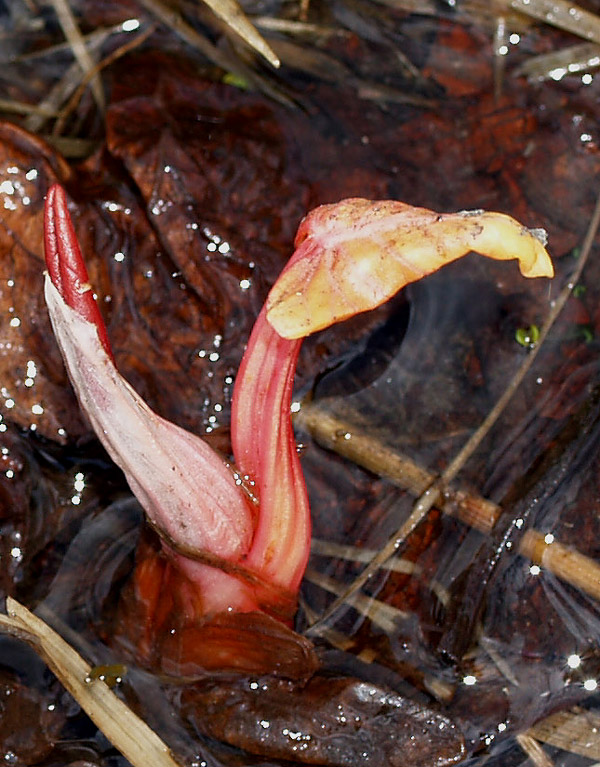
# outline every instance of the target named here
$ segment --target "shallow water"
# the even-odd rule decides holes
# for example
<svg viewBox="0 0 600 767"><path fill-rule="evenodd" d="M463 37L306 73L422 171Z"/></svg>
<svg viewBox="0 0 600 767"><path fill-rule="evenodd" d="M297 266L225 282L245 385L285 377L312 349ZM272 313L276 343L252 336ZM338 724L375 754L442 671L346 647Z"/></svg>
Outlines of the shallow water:
<svg viewBox="0 0 600 767"><path fill-rule="evenodd" d="M297 695L280 681L215 674L186 687L149 671L111 641L110 630L131 573L143 519L122 478L92 438L67 383L43 308L41 285L41 203L48 185L55 178L68 184L78 231L106 316L119 368L155 409L227 450L231 387L246 338L268 288L291 252L293 234L302 215L316 204L354 195L397 198L439 209L498 208L548 230L559 277L551 284L522 281L513 264L491 264L473 255L404 292L394 303L305 343L299 367L297 398L340 421L339 441L370 437L433 473L441 472L487 413L529 351L515 340L517 329L541 324L575 260L593 206L597 174L597 84L508 82L499 102L491 97L491 50L487 34L441 21L412 18L410 48L435 84L448 87L447 97L432 109L357 101L354 91L288 76L306 111L290 111L263 97L201 79L186 58L146 50L112 69L106 146L70 175L58 154L9 126L2 127L0 273L3 474L0 487L0 589L36 609L94 664L127 663L121 692L188 764L277 764L308 751L294 749L328 714L318 690ZM527 758L516 736L552 713L583 706L591 719L588 750L543 746L557 765L576 767L600 758L593 728L598 716L598 595L522 555L532 529L549 549L562 544L598 562L598 485L597 259L594 253L583 279L517 395L457 479L456 487L501 506L502 514L491 534L435 509L400 548L396 570L379 570L364 590L372 600L342 609L313 636L326 676L346 675L440 713L465 734L468 765L524 765ZM331 603L333 592L360 572L361 550L377 551L410 513L415 494L321 447L311 434L298 430L317 539L296 622L301 632ZM2 638L0 680L15 707L3 709L0 740L8 764L124 763L28 649ZM400 722L389 700L387 709L369 719L373 764L388 763ZM444 66L471 34L470 70L476 76L457 93ZM334 736L349 742L329 751L328 760L356 759L362 742L339 718ZM236 705L237 733L224 732L219 709ZM444 764L444 747L431 740L422 764ZM36 733L14 731L24 711L39 723ZM528 46L548 44L540 31L532 30ZM265 736L272 722L278 734L269 752ZM332 544L355 547L343 556ZM356 706L338 691L341 706Z"/></svg>

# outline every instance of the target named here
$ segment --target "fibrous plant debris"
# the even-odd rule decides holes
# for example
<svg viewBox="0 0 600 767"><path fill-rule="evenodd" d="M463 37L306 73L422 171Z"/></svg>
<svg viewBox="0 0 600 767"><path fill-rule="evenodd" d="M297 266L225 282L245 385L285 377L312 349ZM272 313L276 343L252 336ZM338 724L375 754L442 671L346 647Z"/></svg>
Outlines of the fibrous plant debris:
<svg viewBox="0 0 600 767"><path fill-rule="evenodd" d="M511 47L530 30L532 21L553 26L590 42L587 48L600 40L600 20L596 14L565 0L550 3L544 0L485 3L465 2L446 12L439 4L393 2L384 10L376 2L336 3L330 11L318 3L294 9L276 3L271 15L253 13L252 3L246 13L236 1L168 5L159 0L143 0L140 18L131 17L132 8L125 4L121 13L116 5L111 18L121 17L121 23L82 34L79 28L83 22L88 27L85 3L72 5L79 11L79 20L67 0L56 0L52 6L77 63L69 77L71 84L53 95L57 109L61 113L72 90L90 85L97 106L101 111L105 102L97 69L106 65L114 55L114 41L135 33L140 27L151 28L150 20L163 25L206 60L226 71L226 77L242 86L258 89L289 105L293 102L281 81L261 69L261 61L266 60L276 71L280 64L309 76L353 87L359 98L434 106L435 88L427 88L429 96L418 93L427 82L418 65L402 49L396 29L412 14L450 19L462 25L479 26L486 34L495 35L496 79L505 71ZM590 73L597 65L594 50L565 46L563 52L542 53L517 66L514 72L559 79L567 75ZM398 64L390 69L380 60L376 77L360 75L350 61L326 51L327 45L356 35L381 46ZM35 3L31 7L24 5L7 23L39 35L41 26ZM27 113L37 108L44 117L54 117L44 92L38 104L6 99L4 109L9 113ZM32 54L19 48L19 37L7 58L18 64ZM33 53L38 60L59 52L60 45L48 46L46 55L43 48ZM59 122L53 136L64 136L66 126ZM224 45L215 45L211 36L223 34ZM113 52L99 58L100 48L109 46ZM305 18L309 12L317 23L309 24ZM202 11L204 4L212 9L208 14ZM141 46L146 35L132 45ZM395 78L400 86L385 82ZM91 25L97 16L89 13Z"/></svg>
<svg viewBox="0 0 600 767"><path fill-rule="evenodd" d="M9 596L6 601L7 615L0 615L0 630L32 645L64 685L105 735L135 767L150 763L167 767L176 767L179 763L171 754L168 748L152 730L130 710L102 680L92 680L92 667L49 626Z"/></svg>

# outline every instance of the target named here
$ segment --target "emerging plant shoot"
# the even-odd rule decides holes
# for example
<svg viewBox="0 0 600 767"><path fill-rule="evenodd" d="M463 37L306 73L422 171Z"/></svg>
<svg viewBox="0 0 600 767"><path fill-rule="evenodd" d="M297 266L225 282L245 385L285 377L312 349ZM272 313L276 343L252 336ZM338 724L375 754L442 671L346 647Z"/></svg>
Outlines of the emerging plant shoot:
<svg viewBox="0 0 600 767"><path fill-rule="evenodd" d="M119 465L162 542L163 556L150 549L139 561L134 579L140 616L162 630L177 622L177 640L166 637L160 655L184 666L270 669L278 664L276 650L265 645L266 633L293 659L281 673L300 676L310 674L316 662L308 643L285 627L291 621L310 548L310 513L306 489L292 429L290 410L295 369L302 338L317 330L381 304L406 285L473 250L496 259L516 258L525 277L553 276L552 264L537 232L529 231L508 216L496 213L463 213L442 215L394 201L374 202L357 198L315 209L299 226L295 252L272 289L253 330L236 380L232 406L231 436L238 475L203 440L160 417L149 408L116 369L105 325L97 306L70 219L64 190L56 185L48 192L45 225L46 276L45 294L53 328L79 402L111 458ZM239 473L252 479L259 506L254 508L239 483ZM142 643L149 656L154 638L149 628ZM253 646L236 641L240 630L253 637Z"/></svg>

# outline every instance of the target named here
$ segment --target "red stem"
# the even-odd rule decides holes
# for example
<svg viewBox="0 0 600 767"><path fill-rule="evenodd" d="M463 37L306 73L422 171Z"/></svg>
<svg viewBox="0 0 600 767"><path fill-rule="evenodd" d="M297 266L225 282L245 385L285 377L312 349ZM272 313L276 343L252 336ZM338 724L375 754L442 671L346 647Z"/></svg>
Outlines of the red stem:
<svg viewBox="0 0 600 767"><path fill-rule="evenodd" d="M290 341L279 336L266 321L266 311L264 307L255 324L237 376L232 406L232 438L235 460L242 473L247 474L255 481L260 511L252 545L245 561L246 566L257 571L272 582L293 591L298 589L309 556L311 528L308 499L291 423L290 410L294 376L301 340Z"/></svg>

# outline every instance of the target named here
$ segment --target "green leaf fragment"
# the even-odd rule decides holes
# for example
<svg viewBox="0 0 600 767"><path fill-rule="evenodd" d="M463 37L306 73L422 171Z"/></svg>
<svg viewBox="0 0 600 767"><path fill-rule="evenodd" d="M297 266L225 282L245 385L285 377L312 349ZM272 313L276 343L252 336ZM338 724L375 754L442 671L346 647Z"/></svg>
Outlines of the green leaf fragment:
<svg viewBox="0 0 600 767"><path fill-rule="evenodd" d="M538 325L531 325L527 328L517 328L515 335L515 340L522 346L529 349L534 348L539 340L540 332Z"/></svg>
<svg viewBox="0 0 600 767"><path fill-rule="evenodd" d="M231 72L228 72L223 75L222 79L222 83L233 86L241 90L249 90L249 83L243 77L238 75Z"/></svg>

